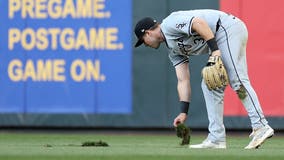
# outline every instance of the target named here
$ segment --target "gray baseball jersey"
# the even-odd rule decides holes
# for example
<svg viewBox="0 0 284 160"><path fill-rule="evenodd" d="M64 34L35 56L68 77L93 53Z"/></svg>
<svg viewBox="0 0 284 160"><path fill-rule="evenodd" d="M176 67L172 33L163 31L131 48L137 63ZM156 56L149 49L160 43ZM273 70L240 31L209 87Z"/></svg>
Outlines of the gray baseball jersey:
<svg viewBox="0 0 284 160"><path fill-rule="evenodd" d="M209 53L209 49L204 39L195 32L191 30L192 20L195 16L203 19L207 22L213 33L215 33L218 20L222 17L229 16L226 13L216 10L205 9L207 10L198 10L180 11L174 12L164 19L161 24L161 29L166 39L166 43L169 50L170 50L169 57L174 66L175 66L183 62L188 61L188 57L192 55L197 55L202 54Z"/></svg>
<svg viewBox="0 0 284 160"><path fill-rule="evenodd" d="M166 44L169 50L169 57L174 66L188 61L189 56L210 53L210 51L204 39L198 34L191 29L192 25L192 18L197 17L204 19L208 24L215 36L219 48L221 52L221 57L228 74L231 87L238 93L241 91L245 93L246 97L241 99L241 100L247 111L251 122L252 128L260 128L268 123L264 117L258 98L252 86L251 85L248 77L246 59L246 47L248 36L247 28L243 22L238 18L218 10L211 10L208 9L204 10L194 10L174 12L164 19L161 24L161 30L166 40ZM209 134L207 138L213 142L216 141L225 141L225 129L223 123L223 101L225 88L209 91L203 79L201 85L206 104L209 122Z"/></svg>

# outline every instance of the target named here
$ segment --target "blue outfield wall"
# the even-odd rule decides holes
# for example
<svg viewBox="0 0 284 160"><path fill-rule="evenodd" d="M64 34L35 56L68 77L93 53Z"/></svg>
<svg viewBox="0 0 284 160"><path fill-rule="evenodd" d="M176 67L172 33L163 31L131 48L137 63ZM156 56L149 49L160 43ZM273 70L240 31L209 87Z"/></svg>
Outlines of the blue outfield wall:
<svg viewBox="0 0 284 160"><path fill-rule="evenodd" d="M29 127L123 127L129 128L152 127L167 128L172 127L172 121L179 112L175 72L168 58L166 47L162 44L159 50L155 50L145 47L133 48L136 38L133 34L133 29L137 21L143 17L150 16L160 21L173 11L180 10L204 8L219 9L219 0L181 0L177 1L167 0L84 0L26 1L25 5L21 0L8 0L0 2L2 8L0 16L1 25L0 52L0 126ZM200 86L201 78L200 72L207 60L207 56L192 57L190 64L191 71L192 99L188 123L193 128L206 128L208 124L207 114L203 97ZM225 117L225 125L229 128L250 128L248 117ZM284 128L283 117L269 117L273 127Z"/></svg>
<svg viewBox="0 0 284 160"><path fill-rule="evenodd" d="M0 2L2 8L0 12L1 28L0 61L1 59L0 108L0 113L23 113L27 114L32 113L67 113L89 114L114 113L130 114L132 110L131 68L132 58L130 37L132 28L131 24L132 20L132 4L131 0L114 1L105 0L97 1L91 0L67 1L31 1L9 0ZM121 23L121 17L123 17L123 23ZM115 7L121 5L125 7Z"/></svg>

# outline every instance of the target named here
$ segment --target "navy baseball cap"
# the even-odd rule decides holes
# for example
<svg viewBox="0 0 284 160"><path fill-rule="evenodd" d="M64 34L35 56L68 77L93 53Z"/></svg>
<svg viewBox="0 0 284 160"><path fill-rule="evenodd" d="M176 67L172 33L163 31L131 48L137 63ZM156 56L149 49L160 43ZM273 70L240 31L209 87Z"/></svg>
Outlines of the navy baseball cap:
<svg viewBox="0 0 284 160"><path fill-rule="evenodd" d="M144 42L142 38L145 33L145 31L149 29L154 26L157 22L157 21L149 17L146 17L137 22L136 26L135 27L135 32L136 36L138 39L138 40L135 45L135 47L141 46L140 45Z"/></svg>

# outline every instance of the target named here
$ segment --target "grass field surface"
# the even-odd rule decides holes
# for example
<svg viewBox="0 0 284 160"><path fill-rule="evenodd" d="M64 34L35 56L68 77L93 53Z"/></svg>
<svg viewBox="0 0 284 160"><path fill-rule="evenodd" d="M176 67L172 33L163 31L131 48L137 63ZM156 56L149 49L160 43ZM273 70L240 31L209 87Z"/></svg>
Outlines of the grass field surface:
<svg viewBox="0 0 284 160"><path fill-rule="evenodd" d="M184 159L189 160L195 159L202 160L220 160L224 159L233 160L279 160L284 159L284 137L277 135L266 141L260 149L254 150L248 150L242 149L248 144L249 140L248 135L228 134L227 137L227 149L191 149L178 145L181 141L176 137L174 132L166 134L158 134L122 133L70 133L31 133L9 132L0 132L0 160L41 160L45 159L62 160L98 160L102 159L129 160L142 160L146 159L169 160L169 159L178 160ZM100 140L107 142L111 146L107 147L82 147L81 144L86 141L98 141ZM206 134L192 134L191 143L193 144L201 142L206 136Z"/></svg>

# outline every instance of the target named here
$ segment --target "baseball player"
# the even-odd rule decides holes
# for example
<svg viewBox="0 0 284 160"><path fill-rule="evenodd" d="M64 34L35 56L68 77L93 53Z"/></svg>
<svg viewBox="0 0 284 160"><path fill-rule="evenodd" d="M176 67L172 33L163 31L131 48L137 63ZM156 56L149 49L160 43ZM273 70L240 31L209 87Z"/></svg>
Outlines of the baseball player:
<svg viewBox="0 0 284 160"><path fill-rule="evenodd" d="M217 10L204 9L200 10L193 10L173 12L160 23L149 17L141 19L136 25L134 31L138 39L135 48L144 43L143 45L157 49L164 41L169 51L169 58L175 68L176 74L178 80L177 87L180 102L181 112L174 120L173 124L175 127L180 123L184 123L187 117L189 107L191 98L190 73L188 65L190 56L204 54L209 54L209 59L206 67L216 66L217 62L224 66L226 70L224 73L217 70L212 71L213 77L217 75L224 79L225 81L216 86L216 82L212 82L203 76L202 84L201 84L207 108L209 123L209 133L206 139L200 144L190 145L189 148L226 148L226 137L225 128L223 122L223 107L224 91L226 86L226 76L228 76L227 80L232 88L238 95L247 112L250 119L253 131L250 135L251 141L244 149L252 149L257 148L268 138L273 137L274 131L269 125L263 114L258 98L253 88L250 83L247 70L246 57L246 47L248 36L247 28L243 22L238 18L232 15ZM204 74L211 74L208 71Z"/></svg>

